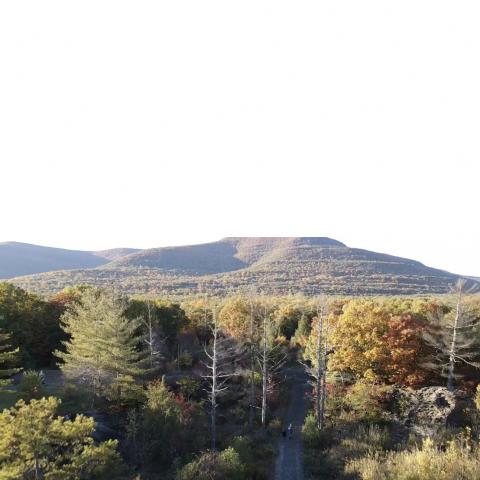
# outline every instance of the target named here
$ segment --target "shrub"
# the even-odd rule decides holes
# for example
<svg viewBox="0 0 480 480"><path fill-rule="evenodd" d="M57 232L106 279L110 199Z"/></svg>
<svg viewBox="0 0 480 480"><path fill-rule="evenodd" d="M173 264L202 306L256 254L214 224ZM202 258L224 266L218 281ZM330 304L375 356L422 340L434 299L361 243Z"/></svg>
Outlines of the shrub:
<svg viewBox="0 0 480 480"><path fill-rule="evenodd" d="M378 421L384 419L386 411L385 405L388 395L391 391L391 387L385 385L381 385L369 382L365 380L359 380L350 388L345 396L345 404L355 415L358 419L362 419L370 421Z"/></svg>
<svg viewBox="0 0 480 480"><path fill-rule="evenodd" d="M479 410L480 412L480 384L476 386L476 391L474 399L475 405L478 411Z"/></svg>
<svg viewBox="0 0 480 480"><path fill-rule="evenodd" d="M185 399L189 401L193 397L197 396L201 386L200 381L194 378L190 377L186 377L177 381L177 385L179 388L181 394Z"/></svg>
<svg viewBox="0 0 480 480"><path fill-rule="evenodd" d="M229 446L233 448L239 455L241 463L246 466L247 474L247 478L260 480L270 478L272 460L276 453L276 449L264 439L241 436L237 436L232 439Z"/></svg>
<svg viewBox="0 0 480 480"><path fill-rule="evenodd" d="M322 448L324 436L322 435L322 431L318 430L316 419L314 413L310 413L306 416L302 430L302 438L304 443L307 448Z"/></svg>
<svg viewBox="0 0 480 480"><path fill-rule="evenodd" d="M354 428L340 440L340 448L348 453L348 457L357 457L375 452L380 452L386 449L390 443L390 435L388 430L377 425L363 425L359 424Z"/></svg>
<svg viewBox="0 0 480 480"><path fill-rule="evenodd" d="M370 454L360 459L350 461L346 468L346 473L359 475L362 480L449 480L453 479L470 480L478 479L478 473L480 469L480 459L478 449L474 450L458 441L449 442L447 448L443 450L433 444L433 440L427 439L422 446L409 451L399 452L391 452L384 455L376 453Z"/></svg>
<svg viewBox="0 0 480 480"><path fill-rule="evenodd" d="M23 375L18 388L19 397L27 402L33 399L39 399L44 396L45 392L44 383L45 380L44 375L41 371L39 372L32 370L27 370Z"/></svg>
<svg viewBox="0 0 480 480"><path fill-rule="evenodd" d="M92 436L95 429L94 419L79 415L72 421L56 415L60 405L59 400L53 397L38 400L32 399L28 405L22 400L17 402L16 406L0 413L1 450L0 457L0 479L49 479L76 480L85 479L96 480L119 479L124 471L124 465L117 451L117 441L110 440L96 445Z"/></svg>
<svg viewBox="0 0 480 480"><path fill-rule="evenodd" d="M134 378L129 375L117 375L106 389L105 396L111 403L111 407L114 412L117 411L127 410L138 406L145 401L145 393L141 385L137 384Z"/></svg>
<svg viewBox="0 0 480 480"><path fill-rule="evenodd" d="M239 454L231 447L230 447L220 453L209 451L202 454L194 460L182 468L176 475L176 480L248 480L249 478L245 465L241 462Z"/></svg>
<svg viewBox="0 0 480 480"><path fill-rule="evenodd" d="M179 355L178 360L178 364L181 369L188 369L192 367L193 363L193 359L192 355L188 351L184 351Z"/></svg>

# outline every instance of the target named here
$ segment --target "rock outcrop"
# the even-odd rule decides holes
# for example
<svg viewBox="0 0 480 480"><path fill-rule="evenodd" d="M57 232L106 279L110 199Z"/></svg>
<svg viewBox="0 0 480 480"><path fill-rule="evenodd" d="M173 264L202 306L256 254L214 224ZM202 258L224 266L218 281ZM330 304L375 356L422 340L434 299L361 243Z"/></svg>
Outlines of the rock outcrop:
<svg viewBox="0 0 480 480"><path fill-rule="evenodd" d="M461 427L467 424L467 410L473 407L472 401L461 391L450 391L444 387L427 387L418 390L400 389L395 391L392 397L392 411L396 420L405 433L413 433L422 437L429 437L434 435L438 432L447 427Z"/></svg>

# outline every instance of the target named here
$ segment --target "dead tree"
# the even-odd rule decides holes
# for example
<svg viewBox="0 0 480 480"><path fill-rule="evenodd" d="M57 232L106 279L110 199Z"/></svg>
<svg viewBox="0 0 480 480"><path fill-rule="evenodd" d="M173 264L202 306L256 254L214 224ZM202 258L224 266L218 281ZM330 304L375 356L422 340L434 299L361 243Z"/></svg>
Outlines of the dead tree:
<svg viewBox="0 0 480 480"><path fill-rule="evenodd" d="M149 355L150 368L155 368L158 364L161 354L160 346L165 342L160 338L156 329L157 320L155 314L155 306L151 300L146 300L146 313L142 320L143 325L146 333L143 341L146 343Z"/></svg>
<svg viewBox="0 0 480 480"><path fill-rule="evenodd" d="M234 368L235 350L231 340L223 335L218 324L218 318L216 310L214 308L212 322L210 327L212 338L209 346L205 348L205 354L208 360L204 363L208 370L208 374L203 377L209 381L209 388L205 390L207 391L210 407L211 450L216 450L216 416L219 395L227 389L227 384L228 378L234 374Z"/></svg>
<svg viewBox="0 0 480 480"><path fill-rule="evenodd" d="M447 313L440 311L431 319L432 328L424 334L425 341L434 350L433 361L424 365L428 368L439 371L447 380L447 389L454 390L454 381L462 376L457 371L456 364L461 363L479 369L480 364L474 360L479 357L475 347L478 343L472 331L479 325L479 320L471 317L465 307L465 296L470 293L466 287L466 280L460 279L452 290L453 302L451 311Z"/></svg>
<svg viewBox="0 0 480 480"><path fill-rule="evenodd" d="M325 333L324 338L323 353L322 357L323 361L322 378L320 396L321 400L320 405L318 424L318 428L323 431L325 420L325 413L327 394L327 379L328 365L329 343L329 334L330 324L328 315L326 315L324 320L325 324Z"/></svg>
<svg viewBox="0 0 480 480"><path fill-rule="evenodd" d="M250 305L250 336L249 340L250 360L250 389L249 412L249 428L251 432L253 429L253 425L255 413L255 406L256 390L255 386L256 362L255 354L256 356L254 337L255 339L255 317L254 304L251 296L249 301Z"/></svg>
<svg viewBox="0 0 480 480"><path fill-rule="evenodd" d="M262 383L261 423L264 430L266 427L266 422L268 403L268 394L276 387L275 377L284 365L286 360L285 354L281 352L281 346L275 343L273 339L272 322L265 307L262 324L262 332L261 343L257 357L261 373Z"/></svg>
<svg viewBox="0 0 480 480"><path fill-rule="evenodd" d="M330 327L328 313L328 299L323 296L318 299L316 311L315 337L315 356L310 365L303 364L311 378L311 383L315 393L315 406L317 426L318 430L323 430L325 421L325 411L327 392L327 362L329 351L329 344L328 340Z"/></svg>

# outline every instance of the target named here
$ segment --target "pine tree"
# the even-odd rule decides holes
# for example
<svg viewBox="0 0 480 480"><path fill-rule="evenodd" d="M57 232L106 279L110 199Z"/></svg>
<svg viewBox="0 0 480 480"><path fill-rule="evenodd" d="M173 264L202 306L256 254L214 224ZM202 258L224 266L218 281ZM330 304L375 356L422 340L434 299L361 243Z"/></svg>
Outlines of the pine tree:
<svg viewBox="0 0 480 480"><path fill-rule="evenodd" d="M10 378L21 369L15 368L15 365L17 365L18 349L14 349L9 345L10 335L5 333L0 330L0 387L6 386L10 384Z"/></svg>
<svg viewBox="0 0 480 480"><path fill-rule="evenodd" d="M125 300L109 292L98 290L88 290L82 295L81 300L66 312L62 318L65 332L70 335L70 340L64 343L66 348L65 352L56 351L56 356L60 358L63 363L61 367L67 378L88 385L93 401L95 397L104 395L108 387L120 376L129 376L135 378L147 374L148 352L142 349L141 324L139 319L128 319L125 315L125 311L128 305Z"/></svg>
<svg viewBox="0 0 480 480"><path fill-rule="evenodd" d="M57 415L61 401L53 397L37 400L33 400L27 405L22 399L15 406L0 413L1 450L0 459L0 479L59 479L66 480L91 479L101 480L126 478L122 476L125 467L117 450L118 441L112 439L97 445L92 438L96 426L93 419L79 414L73 421Z"/></svg>

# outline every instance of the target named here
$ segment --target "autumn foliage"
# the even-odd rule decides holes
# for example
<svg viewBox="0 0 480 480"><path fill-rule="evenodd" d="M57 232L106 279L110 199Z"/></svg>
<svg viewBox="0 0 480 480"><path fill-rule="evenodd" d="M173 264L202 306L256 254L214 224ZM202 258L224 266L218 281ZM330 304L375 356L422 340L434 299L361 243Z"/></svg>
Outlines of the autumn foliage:
<svg viewBox="0 0 480 480"><path fill-rule="evenodd" d="M330 315L330 324L329 343L332 347L332 352L329 358L329 367L331 371L339 372L344 376L353 380L361 379L372 382L380 382L414 387L422 385L427 381L428 373L424 366L426 359L430 352L423 339L423 332L428 326L428 305L423 303L390 301L373 299L353 299L344 303L343 308ZM305 349L305 358L314 362L314 352L316 341L316 329L313 327Z"/></svg>

